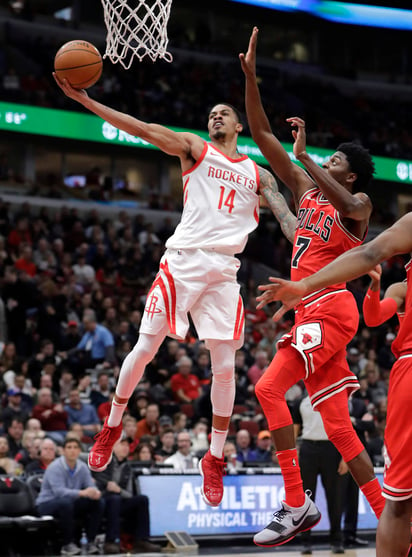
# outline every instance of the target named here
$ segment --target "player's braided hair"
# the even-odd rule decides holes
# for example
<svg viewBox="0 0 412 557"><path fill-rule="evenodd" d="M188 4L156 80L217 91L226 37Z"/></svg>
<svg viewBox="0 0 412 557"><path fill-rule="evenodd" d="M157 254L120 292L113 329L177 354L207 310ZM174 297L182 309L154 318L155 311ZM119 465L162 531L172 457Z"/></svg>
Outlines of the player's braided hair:
<svg viewBox="0 0 412 557"><path fill-rule="evenodd" d="M354 183L354 187L358 190L360 190L367 187L371 181L375 172L375 166L369 151L361 145L353 142L346 142L348 143L343 143L338 146L337 150L345 154L349 163L351 171L357 174L357 178Z"/></svg>

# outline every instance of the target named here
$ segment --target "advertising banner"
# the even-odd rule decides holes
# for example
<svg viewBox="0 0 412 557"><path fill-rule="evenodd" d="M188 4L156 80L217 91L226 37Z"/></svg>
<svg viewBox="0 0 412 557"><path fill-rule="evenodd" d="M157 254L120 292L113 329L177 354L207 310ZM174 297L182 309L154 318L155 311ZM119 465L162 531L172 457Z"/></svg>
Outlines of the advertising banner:
<svg viewBox="0 0 412 557"><path fill-rule="evenodd" d="M201 475L139 475L139 482L142 493L148 495L150 502L151 532L152 536L161 536L168 530L183 530L194 536L213 536L227 534L254 534L265 526L271 519L273 512L279 508L284 496L283 480L280 474L264 474L227 475L224 479L225 492L222 504L214 509L204 503L200 494ZM360 492L358 529L376 529L377 520L364 496ZM322 518L315 530L328 531L329 527L324 490L319 481L317 488L316 503L322 514ZM382 483L382 474L378 474L378 478Z"/></svg>

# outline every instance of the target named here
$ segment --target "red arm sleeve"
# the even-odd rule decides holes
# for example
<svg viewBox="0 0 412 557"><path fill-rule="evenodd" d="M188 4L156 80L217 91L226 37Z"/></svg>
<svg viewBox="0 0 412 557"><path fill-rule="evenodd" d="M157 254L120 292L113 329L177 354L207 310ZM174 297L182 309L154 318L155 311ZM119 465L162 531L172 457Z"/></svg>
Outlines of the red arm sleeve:
<svg viewBox="0 0 412 557"><path fill-rule="evenodd" d="M398 308L396 301L392 298L386 298L380 301L380 295L379 291L371 291L369 288L364 299L363 306L363 313L365 324L371 327L375 327L382 324L396 313Z"/></svg>

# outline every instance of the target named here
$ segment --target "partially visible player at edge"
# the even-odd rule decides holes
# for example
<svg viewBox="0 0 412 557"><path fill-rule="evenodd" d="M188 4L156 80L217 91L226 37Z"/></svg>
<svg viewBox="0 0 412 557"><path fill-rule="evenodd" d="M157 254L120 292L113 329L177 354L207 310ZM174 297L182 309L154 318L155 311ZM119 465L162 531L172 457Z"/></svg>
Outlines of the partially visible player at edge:
<svg viewBox="0 0 412 557"><path fill-rule="evenodd" d="M406 264L407 280L407 288L404 306L404 313L397 336L392 344L392 350L397 359L390 373L388 397L387 420L384 437L385 451L385 465L383 489L383 495L386 499L384 509L379 520L377 532L377 557L406 557L410 542L410 524L412 513L412 461L410 457L412 442L412 421L410 415L412 403L412 266L410 261ZM283 304L275 314L273 319L278 319L289 309L300 303L301 299L313 292L338 282L351 280L371 271L377 264L398 254L412 253L412 213L407 213L392 226L377 236L374 240L348 251L314 274L295 282L270 278L271 284L259 287L264 293L258 298L261 306L272 301L281 300Z"/></svg>
<svg viewBox="0 0 412 557"><path fill-rule="evenodd" d="M274 513L272 522L254 536L254 543L263 546L276 546L287 542L299 532L310 529L320 521L320 512L303 488L295 442L292 419L285 398L286 391L300 380L304 380L313 408L321 413L326 432L348 465L350 471L379 518L385 502L371 460L353 428L348 409L348 396L359 387L358 378L350 371L346 358L346 347L357 331L359 315L354 297L346 288L344 283L336 281L332 287L317 292L301 301L296 308L295 324L291 331L280 339L275 357L257 384L255 391L267 419L285 484L285 499L280 510ZM249 125L254 139L275 173L293 193L297 216L297 222L291 266L291 277L297 279L310 275L346 251L361 244L365 238L372 209L371 201L365 193L352 191L368 186L374 172L374 166L368 151L355 143L340 144L327 163L321 169L306 153L305 121L297 117L287 118L292 125L294 141L293 152L306 170L293 163L287 153L273 133L262 105L256 78L256 49L258 30L254 27L246 54L240 54L241 65L246 78L246 108Z"/></svg>
<svg viewBox="0 0 412 557"><path fill-rule="evenodd" d="M95 471L104 470L110 461L114 444L121 435L122 427L121 420L129 398L143 374L146 365L153 359L166 335L184 339L189 326L187 313L191 313L199 338L204 339L210 351L213 374L211 398L213 412L211 446L199 465L203 477L202 494L207 505L216 506L222 501L224 468L223 447L227 436L235 395L234 363L236 350L243 344L244 324L244 309L236 278L240 263L234 255L243 251L249 233L257 227L259 216L259 193L265 198L277 218L286 237L292 241L296 220L279 191L275 179L271 174L237 151L237 139L242 127L237 110L225 103L218 104L210 111L208 119L209 143L193 133L177 133L157 124L149 124L110 108L88 97L86 91L73 89L66 80L61 82L54 76L64 93L114 126L151 143L166 153L180 157L183 179L183 197L184 207L181 220L174 233L166 242L167 249L160 263L160 269L148 294L137 343L122 364L110 413L88 456L89 467Z"/></svg>

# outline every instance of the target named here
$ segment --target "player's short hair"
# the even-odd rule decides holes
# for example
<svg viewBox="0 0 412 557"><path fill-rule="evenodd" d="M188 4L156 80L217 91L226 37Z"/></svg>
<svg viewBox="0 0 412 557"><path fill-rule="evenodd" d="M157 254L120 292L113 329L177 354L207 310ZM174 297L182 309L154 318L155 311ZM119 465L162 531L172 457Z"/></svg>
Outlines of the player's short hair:
<svg viewBox="0 0 412 557"><path fill-rule="evenodd" d="M234 113L239 123L243 124L241 114L239 110L231 104L226 102L215 102L208 112L209 115L213 107L218 105L222 105L226 106L231 109Z"/></svg>
<svg viewBox="0 0 412 557"><path fill-rule="evenodd" d="M375 172L375 165L369 151L361 145L353 142L341 143L337 148L337 150L345 154L347 158L351 171L357 174L357 178L354 183L354 187L359 190L368 186L372 179Z"/></svg>

